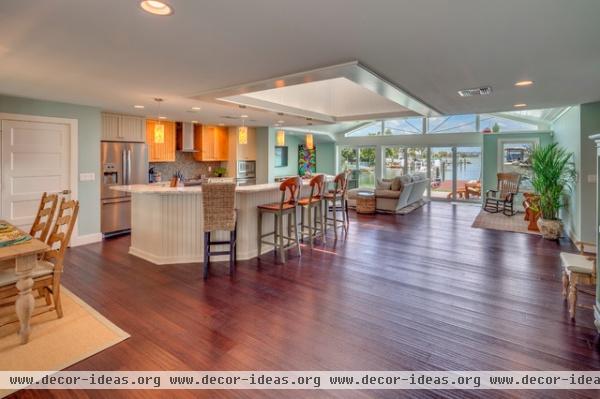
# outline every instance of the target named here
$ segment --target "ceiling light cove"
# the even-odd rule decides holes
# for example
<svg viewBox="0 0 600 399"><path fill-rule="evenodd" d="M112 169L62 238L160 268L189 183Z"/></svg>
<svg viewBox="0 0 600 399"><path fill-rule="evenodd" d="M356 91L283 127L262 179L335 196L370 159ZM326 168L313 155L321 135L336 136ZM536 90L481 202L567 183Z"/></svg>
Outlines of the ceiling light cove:
<svg viewBox="0 0 600 399"><path fill-rule="evenodd" d="M524 87L528 86L533 85L534 81L530 80L523 80L515 83L514 85L518 87Z"/></svg>
<svg viewBox="0 0 600 399"><path fill-rule="evenodd" d="M290 115L293 120L287 122L293 124L297 121L293 118L302 118L325 124L354 120L416 116L420 115L436 116L440 113L363 66L357 61L345 63L249 83L202 93L191 98L198 101L224 102L240 108L246 107L276 113L280 116Z"/></svg>
<svg viewBox="0 0 600 399"><path fill-rule="evenodd" d="M154 15L164 16L173 15L173 10L171 6L164 2L155 0L145 0L140 2L140 7L145 11Z"/></svg>

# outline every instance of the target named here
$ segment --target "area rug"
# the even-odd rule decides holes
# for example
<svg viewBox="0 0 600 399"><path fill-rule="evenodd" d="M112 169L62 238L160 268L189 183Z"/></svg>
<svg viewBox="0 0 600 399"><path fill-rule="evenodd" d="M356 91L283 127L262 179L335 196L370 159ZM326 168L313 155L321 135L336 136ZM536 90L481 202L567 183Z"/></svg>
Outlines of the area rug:
<svg viewBox="0 0 600 399"><path fill-rule="evenodd" d="M419 201L411 204L407 206L396 212L396 214L404 215L409 213L423 206L429 202L428 200L421 200Z"/></svg>
<svg viewBox="0 0 600 399"><path fill-rule="evenodd" d="M31 321L32 330L29 342L21 346L17 333L18 329L18 323L12 323L0 327L0 371L12 370L31 371L61 370L108 348L128 338L129 334L123 331L65 288L61 288L61 294L64 314L63 318L58 319L55 312L48 312L33 317ZM0 319L12 318L14 314L14 306L3 306L0 310ZM36 312L43 310L46 305L42 298L36 300ZM8 395L12 391L0 390L0 398Z"/></svg>
<svg viewBox="0 0 600 399"><path fill-rule="evenodd" d="M524 220L524 213L518 213L513 216L506 216L501 213L489 213L482 210L477 216L473 222L472 227L479 228L497 230L540 235L539 231L531 231L527 229L528 222Z"/></svg>

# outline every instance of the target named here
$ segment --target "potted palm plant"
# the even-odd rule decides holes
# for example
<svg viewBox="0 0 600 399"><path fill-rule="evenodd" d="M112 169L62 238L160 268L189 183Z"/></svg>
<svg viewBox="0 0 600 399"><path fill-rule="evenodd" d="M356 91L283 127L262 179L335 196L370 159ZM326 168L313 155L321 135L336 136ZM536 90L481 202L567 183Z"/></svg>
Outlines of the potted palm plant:
<svg viewBox="0 0 600 399"><path fill-rule="evenodd" d="M533 149L530 155L531 168L532 174L531 182L534 189L539 196L539 201L538 205L542 216L538 219L538 226L543 237L547 239L558 239L561 234L563 226L559 216L559 209L564 206L564 192L573 190L573 185L576 179L576 175L575 166L572 160L573 154L562 148L556 143L545 146L538 146Z"/></svg>

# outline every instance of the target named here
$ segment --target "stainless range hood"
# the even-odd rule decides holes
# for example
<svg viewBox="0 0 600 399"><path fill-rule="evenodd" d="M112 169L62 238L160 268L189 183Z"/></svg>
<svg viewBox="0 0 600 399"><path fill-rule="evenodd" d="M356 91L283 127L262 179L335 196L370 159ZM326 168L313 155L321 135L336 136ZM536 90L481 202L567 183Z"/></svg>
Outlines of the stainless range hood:
<svg viewBox="0 0 600 399"><path fill-rule="evenodd" d="M194 136L194 124L187 122L178 122L176 132L177 130L177 150L183 152L199 152L195 147Z"/></svg>

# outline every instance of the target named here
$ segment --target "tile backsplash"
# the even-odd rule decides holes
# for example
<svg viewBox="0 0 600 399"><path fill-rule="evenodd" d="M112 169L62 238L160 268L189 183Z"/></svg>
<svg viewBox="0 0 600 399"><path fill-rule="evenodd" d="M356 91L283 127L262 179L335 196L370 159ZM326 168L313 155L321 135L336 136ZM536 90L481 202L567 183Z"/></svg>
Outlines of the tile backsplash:
<svg viewBox="0 0 600 399"><path fill-rule="evenodd" d="M211 176L214 174L208 170L210 166L214 170L215 167L223 166L227 166L227 162L202 162L196 161L193 157L193 153L176 151L176 162L153 162L149 163L149 167L154 167L155 172L160 172L162 176L162 180L165 181L169 180L177 171L181 171L183 174L185 179L194 179L203 176Z"/></svg>

